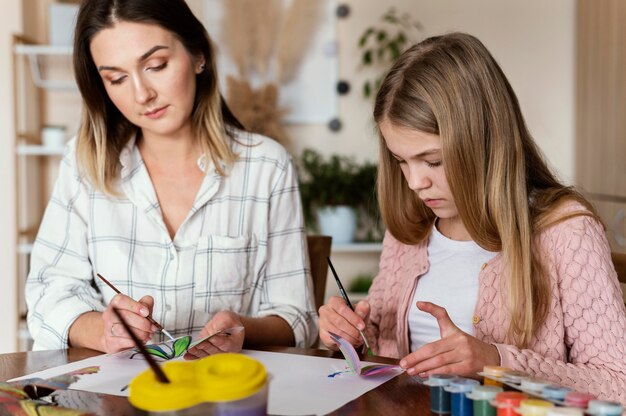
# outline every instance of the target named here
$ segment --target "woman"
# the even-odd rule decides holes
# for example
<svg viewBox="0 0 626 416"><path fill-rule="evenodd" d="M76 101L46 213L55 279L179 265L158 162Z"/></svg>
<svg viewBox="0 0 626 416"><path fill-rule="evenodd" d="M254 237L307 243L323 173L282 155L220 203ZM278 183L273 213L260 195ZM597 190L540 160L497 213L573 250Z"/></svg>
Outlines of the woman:
<svg viewBox="0 0 626 416"><path fill-rule="evenodd" d="M152 317L174 336L191 334L208 335L227 328L243 326L244 331L229 336L217 337L190 350L188 355L198 357L221 350L238 351L245 345L310 345L316 338L316 319L306 255L305 237L295 171L285 150L269 138L246 133L224 103L218 90L214 51L207 33L183 0L91 0L83 1L77 19L74 50L74 71L84 104L79 133L61 165L60 176L46 212L32 253L32 265L26 287L29 327L37 349L82 346L112 353L134 345L111 310L116 306L142 341L164 339L147 317ZM95 274L103 275L125 295L116 295Z"/></svg>
<svg viewBox="0 0 626 416"><path fill-rule="evenodd" d="M580 390L626 403L626 318L621 293L603 229L589 203L576 191L559 183L547 166L526 127L515 94L501 70L482 43L470 35L454 33L425 40L404 52L385 78L376 97L374 116L380 135L380 161L378 187L382 216L387 226L379 272L366 299L352 313L340 298L333 298L320 309L320 338L328 347L335 347L328 332L336 332L357 346L362 343L357 329L365 330L376 353L397 358L410 375L425 377L434 373L448 373L473 377L486 365L501 365Z"/></svg>

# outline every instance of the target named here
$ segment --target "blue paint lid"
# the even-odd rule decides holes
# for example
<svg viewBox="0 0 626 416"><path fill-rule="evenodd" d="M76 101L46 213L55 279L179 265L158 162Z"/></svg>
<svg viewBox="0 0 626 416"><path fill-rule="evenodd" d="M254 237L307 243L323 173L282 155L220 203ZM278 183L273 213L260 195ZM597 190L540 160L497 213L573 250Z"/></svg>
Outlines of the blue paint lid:
<svg viewBox="0 0 626 416"><path fill-rule="evenodd" d="M467 378L459 378L461 377L451 380L448 386L444 387L445 390L451 393L467 393L471 391L477 386L481 384L476 380L471 379Z"/></svg>
<svg viewBox="0 0 626 416"><path fill-rule="evenodd" d="M446 374L434 374L429 376L428 380L423 383L432 387L441 387L449 385L452 380L457 379L457 376Z"/></svg>
<svg viewBox="0 0 626 416"><path fill-rule="evenodd" d="M543 388L542 393L543 396L549 399L563 400L568 393L571 392L571 389L566 387L555 385L548 385Z"/></svg>

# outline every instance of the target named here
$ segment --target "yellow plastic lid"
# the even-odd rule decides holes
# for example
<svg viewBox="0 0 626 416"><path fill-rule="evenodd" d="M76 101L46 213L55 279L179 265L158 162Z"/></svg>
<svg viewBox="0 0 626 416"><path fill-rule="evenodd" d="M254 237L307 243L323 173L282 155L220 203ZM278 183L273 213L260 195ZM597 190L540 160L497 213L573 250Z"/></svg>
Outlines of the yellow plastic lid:
<svg viewBox="0 0 626 416"><path fill-rule="evenodd" d="M519 414L525 416L545 416L550 408L554 407L553 403L547 401L535 399L525 399L527 400L522 400L518 409L516 409Z"/></svg>
<svg viewBox="0 0 626 416"><path fill-rule="evenodd" d="M488 376L495 377L502 377L503 373L510 370L509 368L498 366L488 365L483 367L483 373Z"/></svg>
<svg viewBox="0 0 626 416"><path fill-rule="evenodd" d="M228 353L223 353L192 361L186 361L168 362L161 367L171 383L162 383L157 380L152 370L148 369L133 379L130 384L130 402L137 408L149 411L162 411L177 410L194 406L204 402L219 402L239 400L253 395L263 388L267 381L267 374L263 365L259 362L242 354Z"/></svg>

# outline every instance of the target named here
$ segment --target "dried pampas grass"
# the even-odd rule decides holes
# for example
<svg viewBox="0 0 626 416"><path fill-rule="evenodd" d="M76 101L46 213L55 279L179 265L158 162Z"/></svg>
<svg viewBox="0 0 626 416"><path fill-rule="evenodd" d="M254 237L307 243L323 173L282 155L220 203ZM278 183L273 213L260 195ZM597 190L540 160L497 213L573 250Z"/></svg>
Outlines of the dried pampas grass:
<svg viewBox="0 0 626 416"><path fill-rule="evenodd" d="M223 23L221 28L222 32L222 38L238 70L240 78L245 76L250 66L251 38L249 35L250 27L249 22L254 18L253 11L253 6L257 0L228 0L223 1L224 13Z"/></svg>
<svg viewBox="0 0 626 416"><path fill-rule="evenodd" d="M314 0L292 0L291 4L284 17L278 42L276 55L277 63L277 83L284 84L292 80L304 55L304 52L309 45L315 31L320 15L320 5L325 2Z"/></svg>
<svg viewBox="0 0 626 416"><path fill-rule="evenodd" d="M228 93L227 102L229 107L233 113L248 131L261 134L272 138L284 145L287 143L287 135L282 124L281 119L287 111L278 107L279 92L276 84L266 84L257 89L253 89L247 80L241 80L228 76L227 79L227 87Z"/></svg>
<svg viewBox="0 0 626 416"><path fill-rule="evenodd" d="M267 79L270 63L276 41L282 13L282 0L256 0L251 13L254 19L250 22L249 33L249 37L252 42L251 53L251 63L253 68L265 79Z"/></svg>

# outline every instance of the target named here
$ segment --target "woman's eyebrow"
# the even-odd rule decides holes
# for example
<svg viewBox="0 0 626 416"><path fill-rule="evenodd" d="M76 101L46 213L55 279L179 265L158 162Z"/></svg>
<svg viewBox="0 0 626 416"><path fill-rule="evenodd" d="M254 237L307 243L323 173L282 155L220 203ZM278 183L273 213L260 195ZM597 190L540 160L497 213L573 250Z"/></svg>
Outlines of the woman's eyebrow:
<svg viewBox="0 0 626 416"><path fill-rule="evenodd" d="M155 45L155 46L151 48L137 59L137 62L141 62L147 59L148 58L154 53L159 50L164 49L168 49L169 47L168 46L160 45ZM111 66L99 66L97 71L109 70L113 70L115 71L120 69L119 67Z"/></svg>

